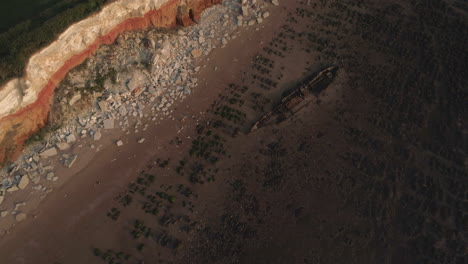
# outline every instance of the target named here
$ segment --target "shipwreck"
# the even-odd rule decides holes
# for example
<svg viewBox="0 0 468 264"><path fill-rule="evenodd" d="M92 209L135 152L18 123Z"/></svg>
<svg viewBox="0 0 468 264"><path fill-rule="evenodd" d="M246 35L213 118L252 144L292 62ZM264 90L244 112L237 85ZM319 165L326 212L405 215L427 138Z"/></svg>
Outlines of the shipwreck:
<svg viewBox="0 0 468 264"><path fill-rule="evenodd" d="M269 125L281 123L282 121L286 120L294 115L307 105L326 88L333 80L339 67L337 66L331 66L320 72L316 76L302 84L282 99L280 103L270 112L265 115L254 124L250 130L250 132L254 131L262 127Z"/></svg>

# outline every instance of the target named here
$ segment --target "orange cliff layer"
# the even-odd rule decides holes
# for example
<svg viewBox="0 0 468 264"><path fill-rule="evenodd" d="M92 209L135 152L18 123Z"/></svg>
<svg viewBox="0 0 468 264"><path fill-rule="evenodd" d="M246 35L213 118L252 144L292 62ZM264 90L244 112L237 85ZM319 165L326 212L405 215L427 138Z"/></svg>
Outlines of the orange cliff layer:
<svg viewBox="0 0 468 264"><path fill-rule="evenodd" d="M18 157L27 138L28 138L46 124L55 88L71 69L82 63L90 56L95 53L101 44L112 44L119 34L125 31L143 29L151 27L173 27L177 25L188 26L195 20L199 19L200 14L203 10L222 1L220 0L169 0L157 9L149 11L141 17L134 17L127 19L116 26L108 33L98 37L84 50L79 53L68 58L58 70L49 77L47 83L40 90L37 94L37 99L13 113L10 113L0 118L0 164L10 161L14 161ZM8 98L8 95L0 100Z"/></svg>

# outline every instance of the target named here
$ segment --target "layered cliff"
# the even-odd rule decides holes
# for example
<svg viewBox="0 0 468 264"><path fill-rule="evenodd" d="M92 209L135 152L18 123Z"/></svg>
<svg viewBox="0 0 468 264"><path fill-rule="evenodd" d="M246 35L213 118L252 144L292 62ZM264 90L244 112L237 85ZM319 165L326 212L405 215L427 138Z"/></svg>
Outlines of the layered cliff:
<svg viewBox="0 0 468 264"><path fill-rule="evenodd" d="M221 1L219 0L120 0L110 4L97 14L73 25L60 35L56 41L36 54L30 59L23 78L11 80L5 86L0 88L0 163L14 159L19 153L25 140L46 123L55 87L64 78L68 71L80 64L96 51L101 44L111 44L120 33L129 30L142 29L150 27L172 27L178 25L186 26L197 20L201 12L206 8Z"/></svg>

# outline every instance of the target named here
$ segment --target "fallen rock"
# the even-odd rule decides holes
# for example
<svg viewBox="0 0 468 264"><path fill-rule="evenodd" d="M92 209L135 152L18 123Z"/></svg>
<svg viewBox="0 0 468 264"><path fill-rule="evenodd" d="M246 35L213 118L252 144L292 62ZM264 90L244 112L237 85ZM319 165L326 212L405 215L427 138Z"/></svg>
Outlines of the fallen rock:
<svg viewBox="0 0 468 264"><path fill-rule="evenodd" d="M242 8L242 15L244 16L248 16L249 14L248 10L248 6L242 5L241 10Z"/></svg>
<svg viewBox="0 0 468 264"><path fill-rule="evenodd" d="M46 179L50 181L53 180L53 179L55 176L54 172L50 172L46 175Z"/></svg>
<svg viewBox="0 0 468 264"><path fill-rule="evenodd" d="M64 142L59 142L57 143L56 144L57 148L62 151L67 149L71 147L70 146L68 143Z"/></svg>
<svg viewBox="0 0 468 264"><path fill-rule="evenodd" d="M114 127L114 119L107 119L103 121L104 127L104 129L113 129Z"/></svg>
<svg viewBox="0 0 468 264"><path fill-rule="evenodd" d="M36 176L37 177L34 177L30 180L35 184L36 184L40 181L40 177Z"/></svg>
<svg viewBox="0 0 468 264"><path fill-rule="evenodd" d="M26 205L26 203L22 202L24 203L16 203L15 206L14 211L18 211L20 208Z"/></svg>
<svg viewBox="0 0 468 264"><path fill-rule="evenodd" d="M100 101L98 104L98 105L102 112L104 112L108 111L109 104L107 103L109 102L104 101Z"/></svg>
<svg viewBox="0 0 468 264"><path fill-rule="evenodd" d="M93 140L97 141L101 139L102 137L102 135L100 131L96 131L93 136Z"/></svg>
<svg viewBox="0 0 468 264"><path fill-rule="evenodd" d="M76 141L76 139L74 135L72 134L71 134L67 136L66 139L67 143L71 143Z"/></svg>
<svg viewBox="0 0 468 264"><path fill-rule="evenodd" d="M18 184L18 188L21 189L25 189L29 183L30 182L29 178L26 175L22 176L22 177L19 183Z"/></svg>
<svg viewBox="0 0 468 264"><path fill-rule="evenodd" d="M75 162L77 158L77 155L72 155L71 157L65 160L64 164L67 168L71 168Z"/></svg>
<svg viewBox="0 0 468 264"><path fill-rule="evenodd" d="M24 213L20 213L15 216L16 221L20 222L21 221L22 221L26 219L26 214Z"/></svg>
<svg viewBox="0 0 468 264"><path fill-rule="evenodd" d="M69 104L71 106L81 99L81 95L82 94L78 93L76 94L70 99Z"/></svg>
<svg viewBox="0 0 468 264"><path fill-rule="evenodd" d="M49 157L53 156L57 154L57 151L55 147L51 147L53 148L50 148L44 151L39 154L42 157Z"/></svg>
<svg viewBox="0 0 468 264"><path fill-rule="evenodd" d="M116 143L116 145L120 147L121 146L123 145L123 142L120 140L119 139Z"/></svg>
<svg viewBox="0 0 468 264"><path fill-rule="evenodd" d="M125 116L129 113L128 112L125 106L123 105L122 106L121 105L119 109L119 113L121 116Z"/></svg>
<svg viewBox="0 0 468 264"><path fill-rule="evenodd" d="M130 92L134 92L137 97L144 90L143 88L146 82L147 82L147 78L145 74L141 71L135 71L133 74L133 76L128 83L127 86Z"/></svg>
<svg viewBox="0 0 468 264"><path fill-rule="evenodd" d="M139 142L140 144L144 142L145 140L145 138L142 138L138 140L138 144Z"/></svg>
<svg viewBox="0 0 468 264"><path fill-rule="evenodd" d="M191 51L192 56L195 58L196 58L202 55L202 50L199 49L195 49Z"/></svg>
<svg viewBox="0 0 468 264"><path fill-rule="evenodd" d="M14 192L20 189L16 186L14 186L12 187L8 189L7 188L7 192Z"/></svg>

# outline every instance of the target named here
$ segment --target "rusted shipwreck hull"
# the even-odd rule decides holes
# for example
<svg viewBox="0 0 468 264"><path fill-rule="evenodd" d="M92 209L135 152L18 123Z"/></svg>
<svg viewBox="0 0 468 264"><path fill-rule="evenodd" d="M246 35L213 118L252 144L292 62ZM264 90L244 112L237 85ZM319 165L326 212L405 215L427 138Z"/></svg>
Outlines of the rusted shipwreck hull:
<svg viewBox="0 0 468 264"><path fill-rule="evenodd" d="M282 99L279 105L278 105L270 112L265 115L254 124L250 130L250 132L254 131L262 127L273 124L277 124L289 118L298 112L312 100L316 96L328 86L334 78L338 69L338 66L332 66L322 71L310 80L305 82L300 86Z"/></svg>

